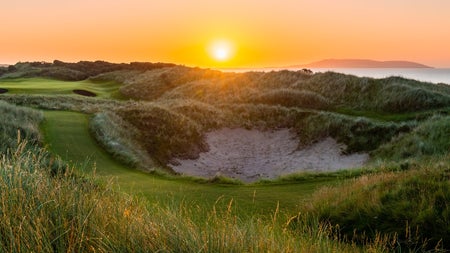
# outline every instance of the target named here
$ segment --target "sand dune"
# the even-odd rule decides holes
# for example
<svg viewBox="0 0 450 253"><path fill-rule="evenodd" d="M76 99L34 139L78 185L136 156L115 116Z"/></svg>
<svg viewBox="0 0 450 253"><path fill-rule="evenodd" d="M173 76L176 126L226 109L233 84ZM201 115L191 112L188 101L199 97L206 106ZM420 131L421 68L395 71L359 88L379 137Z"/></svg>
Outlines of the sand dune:
<svg viewBox="0 0 450 253"><path fill-rule="evenodd" d="M364 164L368 158L368 154L360 154L342 155L341 151L346 147L330 137L298 151L298 137L288 129L282 129L271 131L248 130L240 128L236 129L223 128L206 134L206 141L209 146L209 151L200 154L199 158L195 160L176 160L177 165L170 165L176 172L187 175L191 175L209 178L219 175L239 179L245 182L252 182L261 179L269 179L288 174L306 171L310 172L333 171L341 169L358 167Z"/></svg>

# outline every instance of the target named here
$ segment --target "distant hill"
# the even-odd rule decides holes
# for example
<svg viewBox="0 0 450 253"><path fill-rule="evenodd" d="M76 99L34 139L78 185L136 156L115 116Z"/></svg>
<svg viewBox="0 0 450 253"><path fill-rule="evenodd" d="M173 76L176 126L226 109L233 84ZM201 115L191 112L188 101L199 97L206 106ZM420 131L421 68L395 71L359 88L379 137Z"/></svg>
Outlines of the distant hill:
<svg viewBox="0 0 450 253"><path fill-rule="evenodd" d="M379 61L364 59L326 59L321 61L313 62L308 64L295 66L293 67L310 68L431 68L431 67L419 63L406 61Z"/></svg>
<svg viewBox="0 0 450 253"><path fill-rule="evenodd" d="M104 61L80 61L76 63L70 63L54 60L52 63L40 61L32 62L19 62L11 66L11 70L0 69L0 77L7 78L30 77L43 77L68 81L79 81L104 73L122 70L146 71L154 69L177 66L175 64L167 63L132 62L128 64L122 63L111 63Z"/></svg>
<svg viewBox="0 0 450 253"><path fill-rule="evenodd" d="M0 64L0 67L8 67L10 65L6 64Z"/></svg>

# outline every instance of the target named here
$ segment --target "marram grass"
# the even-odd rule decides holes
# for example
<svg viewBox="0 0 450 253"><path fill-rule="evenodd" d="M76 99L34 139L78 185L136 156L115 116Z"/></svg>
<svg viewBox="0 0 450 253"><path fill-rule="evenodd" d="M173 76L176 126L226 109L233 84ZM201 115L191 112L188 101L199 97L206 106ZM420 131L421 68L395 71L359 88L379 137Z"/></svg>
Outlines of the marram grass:
<svg viewBox="0 0 450 253"><path fill-rule="evenodd" d="M253 218L242 220L235 215L232 200L228 204L228 208L218 211L213 205L210 210L199 210L200 207L177 202L163 206L150 204L132 196L115 192L111 183L102 183L91 177L79 175L69 168L55 174L41 162L43 155L25 151L25 143L21 143L11 156L2 155L0 162L0 252L182 252L348 252L361 251L357 246L340 243L332 228L326 224L320 224L313 220L296 222L299 226L293 231L290 227L291 222L299 217L289 217L276 211L270 218ZM371 243L368 248L375 247L381 250L384 246Z"/></svg>

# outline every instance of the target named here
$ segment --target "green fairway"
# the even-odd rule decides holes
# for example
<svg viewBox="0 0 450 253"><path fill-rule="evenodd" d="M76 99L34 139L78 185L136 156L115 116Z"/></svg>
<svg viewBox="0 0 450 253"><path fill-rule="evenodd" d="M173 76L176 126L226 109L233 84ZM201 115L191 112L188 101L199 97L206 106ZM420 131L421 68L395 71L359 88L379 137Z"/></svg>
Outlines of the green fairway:
<svg viewBox="0 0 450 253"><path fill-rule="evenodd" d="M211 210L217 201L219 206L225 207L233 199L233 205L239 214L273 214L279 202L280 211L296 214L297 206L305 201L314 190L323 185L331 184L332 181L324 179L292 184L242 185L199 184L187 179L167 178L152 175L129 168L113 160L111 156L98 146L88 132L88 115L79 113L60 111L46 111L43 127L46 142L50 150L66 160L82 166L91 171L95 164L97 175L107 178L111 176L116 180L120 188L126 192L141 194L153 203L170 204L178 204L182 201L190 205L200 207L204 210Z"/></svg>
<svg viewBox="0 0 450 253"><path fill-rule="evenodd" d="M64 81L42 78L17 78L15 79L0 79L0 88L7 89L8 93L15 94L73 94L76 96L80 96L74 94L73 90L85 90L94 93L99 97L105 98L118 97L119 95L118 91L120 84L113 81L93 81L89 80L77 81Z"/></svg>

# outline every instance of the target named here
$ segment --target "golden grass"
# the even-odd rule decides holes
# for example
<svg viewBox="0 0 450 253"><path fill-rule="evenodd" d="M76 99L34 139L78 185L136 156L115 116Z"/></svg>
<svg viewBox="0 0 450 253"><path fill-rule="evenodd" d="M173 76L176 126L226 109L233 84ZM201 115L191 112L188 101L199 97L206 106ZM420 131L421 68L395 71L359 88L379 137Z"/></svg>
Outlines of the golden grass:
<svg viewBox="0 0 450 253"><path fill-rule="evenodd" d="M9 252L30 252L34 251L53 252L145 252L154 251L187 252L325 252L333 251L352 252L358 249L353 246L347 246L329 238L331 231L327 225L303 226L300 234L289 229L290 217L275 211L271 219L255 218L241 221L235 213L232 199L228 204L228 208L219 210L214 206L209 210L204 210L197 206L190 206L184 202L166 206L152 205L129 195L115 192L112 183L101 183L94 178L79 175L69 168L60 173L52 174L42 163L43 155L24 151L25 144L21 143L11 157L2 156L0 162L0 188L2 189L0 197L0 249Z"/></svg>

